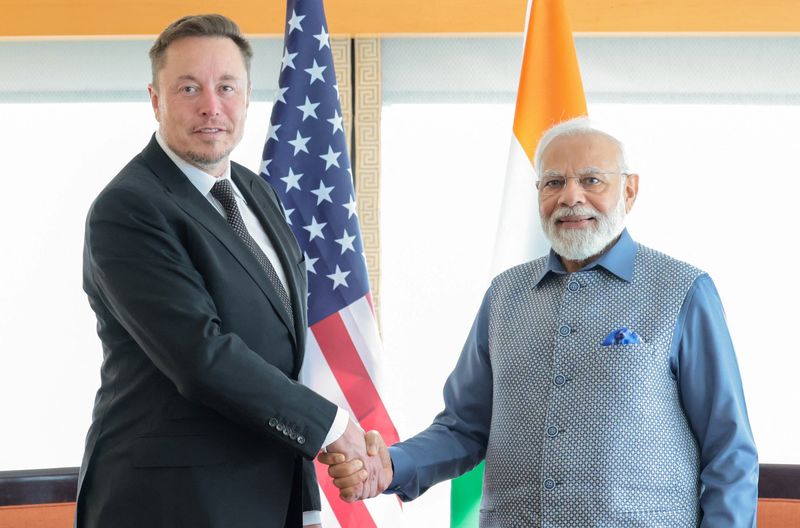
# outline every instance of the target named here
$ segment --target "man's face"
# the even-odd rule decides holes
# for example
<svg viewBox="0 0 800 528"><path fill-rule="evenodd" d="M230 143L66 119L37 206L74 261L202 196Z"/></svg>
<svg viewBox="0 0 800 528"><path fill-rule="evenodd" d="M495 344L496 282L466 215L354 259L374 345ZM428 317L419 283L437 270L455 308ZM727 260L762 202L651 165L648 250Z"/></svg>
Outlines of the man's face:
<svg viewBox="0 0 800 528"><path fill-rule="evenodd" d="M184 160L215 176L220 176L226 169L229 155L242 138L249 99L249 82L243 57L239 49L233 41L224 37L187 37L175 41L166 49L164 66L157 74L157 86L150 85L148 89L160 132L169 147Z"/></svg>
<svg viewBox="0 0 800 528"><path fill-rule="evenodd" d="M539 191L539 208L543 229L556 253L567 260L584 261L599 254L618 237L624 227L625 216L632 206L638 190L638 174L624 176L619 173L619 151L617 145L608 137L597 134L582 134L570 136L561 136L553 140L542 154L540 182L547 177L565 176L566 180L561 190ZM585 179L593 173L605 182L599 189L581 185L575 178Z"/></svg>

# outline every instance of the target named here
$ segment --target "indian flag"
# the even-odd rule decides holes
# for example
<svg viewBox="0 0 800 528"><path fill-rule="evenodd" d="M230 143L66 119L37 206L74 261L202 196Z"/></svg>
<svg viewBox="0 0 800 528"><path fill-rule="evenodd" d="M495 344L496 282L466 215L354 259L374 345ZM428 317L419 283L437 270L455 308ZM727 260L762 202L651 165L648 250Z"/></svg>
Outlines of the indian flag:
<svg viewBox="0 0 800 528"><path fill-rule="evenodd" d="M494 274L547 253L548 245L539 223L533 159L537 142L545 130L560 122L588 114L574 44L572 31L563 0L531 0L528 5L524 48L503 200L494 253L493 270ZM470 528L478 526L483 468L483 463L471 472L453 481L451 495L451 528Z"/></svg>

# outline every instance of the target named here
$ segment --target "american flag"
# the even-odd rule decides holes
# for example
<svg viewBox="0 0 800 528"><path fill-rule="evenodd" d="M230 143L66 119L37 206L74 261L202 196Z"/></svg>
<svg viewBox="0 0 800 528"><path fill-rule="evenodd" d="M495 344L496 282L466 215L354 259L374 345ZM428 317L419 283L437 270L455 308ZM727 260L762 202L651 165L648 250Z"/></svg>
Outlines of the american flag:
<svg viewBox="0 0 800 528"><path fill-rule="evenodd" d="M308 312L309 330L302 378L305 383L350 412L365 430L379 429L388 445L398 441L398 435L379 393L379 360L381 348L370 292L364 249L359 226L352 171L347 148L329 35L322 0L288 0L284 47L279 80L261 163L261 176L277 190L284 207L287 222L291 227L305 256L309 287ZM320 486L336 520L332 522L327 511L323 511L324 524L363 528L395 525L399 506L394 498L384 497L365 503L347 504L341 501L325 470L317 465Z"/></svg>

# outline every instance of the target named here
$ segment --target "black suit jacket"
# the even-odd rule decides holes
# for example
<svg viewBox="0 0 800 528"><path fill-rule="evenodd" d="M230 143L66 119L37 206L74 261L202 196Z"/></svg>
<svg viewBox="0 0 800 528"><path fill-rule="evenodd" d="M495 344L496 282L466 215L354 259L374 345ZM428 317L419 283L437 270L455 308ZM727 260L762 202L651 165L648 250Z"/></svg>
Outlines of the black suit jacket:
<svg viewBox="0 0 800 528"><path fill-rule="evenodd" d="M101 377L79 479L77 519L78 527L268 527L301 526L301 511L320 507L312 463L335 416L336 406L296 381L302 363L306 328L306 272L303 257L285 221L274 191L254 173L233 162L232 178L263 225L277 251L288 280L296 320L291 320L258 262L217 211L174 164L154 139L99 194L88 213L84 254L84 287L95 315L104 354Z"/></svg>

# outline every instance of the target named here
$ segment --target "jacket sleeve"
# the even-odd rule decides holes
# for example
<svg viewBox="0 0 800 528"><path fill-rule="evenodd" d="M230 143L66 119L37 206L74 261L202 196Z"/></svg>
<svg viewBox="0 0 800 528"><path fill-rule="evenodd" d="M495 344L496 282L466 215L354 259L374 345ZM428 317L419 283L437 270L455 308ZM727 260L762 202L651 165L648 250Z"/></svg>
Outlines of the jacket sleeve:
<svg viewBox="0 0 800 528"><path fill-rule="evenodd" d="M309 458L316 456L336 413L336 406L292 379L253 350L235 333L225 332L214 302L206 287L205 280L193 263L179 237L180 227L164 215L157 196L145 196L139 189L115 186L102 193L91 209L87 220L85 278L87 293L99 299L152 362L174 385L184 398L211 408L228 418Z"/></svg>

